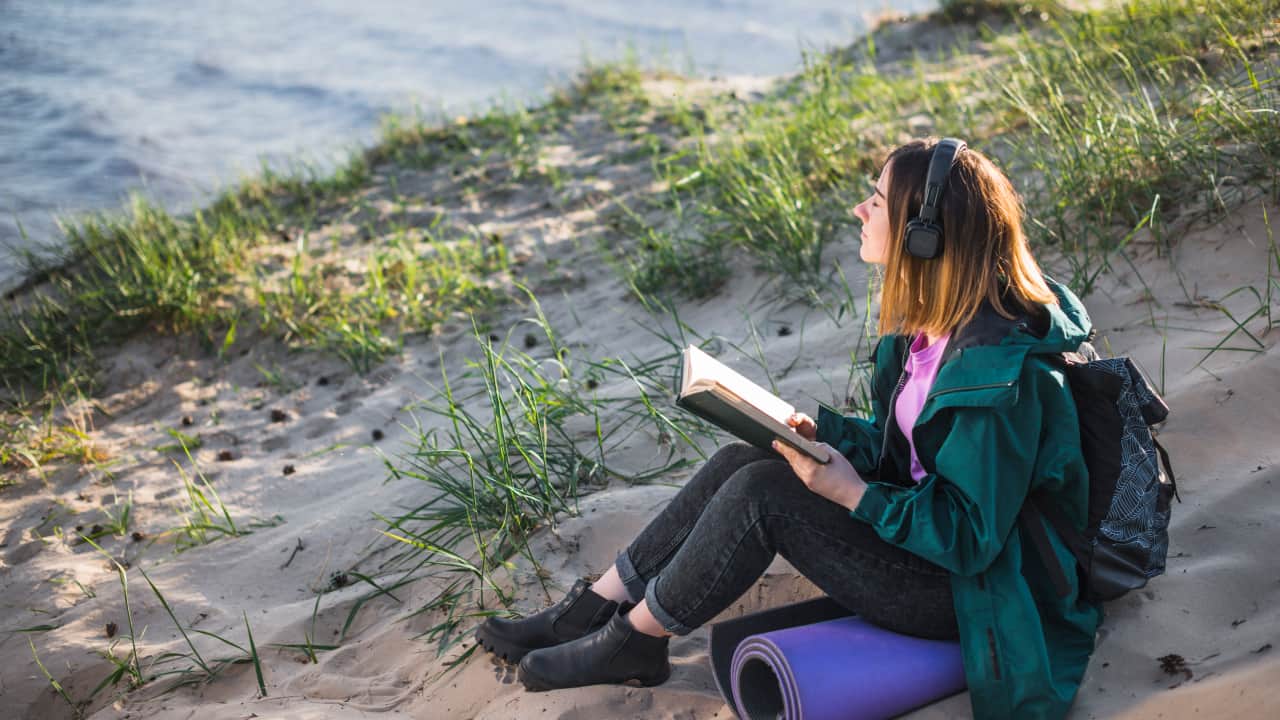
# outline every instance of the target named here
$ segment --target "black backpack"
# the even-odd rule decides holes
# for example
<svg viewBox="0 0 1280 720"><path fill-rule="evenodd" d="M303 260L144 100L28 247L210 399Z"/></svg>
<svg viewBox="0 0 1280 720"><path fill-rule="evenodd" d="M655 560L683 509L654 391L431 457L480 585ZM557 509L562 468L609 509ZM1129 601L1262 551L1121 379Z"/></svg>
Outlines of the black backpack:
<svg viewBox="0 0 1280 720"><path fill-rule="evenodd" d="M1088 521L1081 533L1060 509L1043 496L1033 492L1021 510L1020 521L1038 551L1060 596L1070 593L1064 571L1052 553L1043 523L1047 520L1075 555L1083 596L1094 602L1113 600L1164 572L1172 497L1177 497L1176 483L1167 452L1154 437L1151 426L1164 422L1170 409L1154 391L1144 375L1127 357L1101 359L1087 341L1074 353L1063 353L1060 361L1078 411L1082 449L1089 476Z"/></svg>

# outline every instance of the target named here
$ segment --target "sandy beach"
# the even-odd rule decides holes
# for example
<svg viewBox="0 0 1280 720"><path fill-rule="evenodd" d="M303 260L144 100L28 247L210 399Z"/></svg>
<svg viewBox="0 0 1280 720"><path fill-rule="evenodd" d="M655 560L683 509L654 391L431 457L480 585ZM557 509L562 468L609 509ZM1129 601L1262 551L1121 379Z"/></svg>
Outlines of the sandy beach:
<svg viewBox="0 0 1280 720"><path fill-rule="evenodd" d="M51 461L39 470L13 463L0 496L0 716L8 718L178 719L531 718L732 718L710 675L707 627L671 642L674 675L655 689L603 686L544 693L524 692L512 668L473 648L471 611L494 609L494 592L471 589L453 605L437 600L463 573L412 571L391 559L413 547L388 536L389 522L430 500L433 486L408 476L425 449L451 437L439 408L444 383L476 417L491 417L483 371L486 345L502 357L530 359L562 392L601 410L562 417L566 432L591 455L597 425L618 430L608 445L607 469L573 478L579 496L491 576L522 614L557 600L578 578L600 573L725 436L698 431L686 441L629 405L599 400L636 397L642 387L669 414L677 348L694 341L812 415L819 402L848 407L858 384L851 357L867 360L875 314L871 271L858 260L857 224L837 230L821 250L821 268L845 281L845 292L816 304L794 296L748 252L729 252L722 286L708 296L664 305L640 302L616 266L636 242L618 231L626 206L657 225L670 211L644 204L667 189L648 158L598 105L574 111L543 145L537 163L555 169L556 183L523 181L502 157L474 154L463 163L420 169L386 159L374 165L366 185L250 258L267 280L286 277L295 258L334 267L333 284L358 275L394 227L455 229L498 239L512 263L486 281L510 299L478 317L456 312L362 373L334 354L292 348L270 329L245 325L223 352L184 333L148 331L101 350L94 396L58 410L60 418L79 418L102 462ZM1182 502L1173 508L1167 573L1106 608L1107 617L1071 718L1260 718L1280 716L1280 557L1271 546L1280 512L1280 352L1271 318L1280 298L1276 194L1246 188L1216 217L1188 204L1161 217L1165 235L1139 228L1084 298L1105 354L1132 356L1162 390L1172 412L1158 435L1171 454ZM639 120L665 149L696 148L699 140L662 119L668 107L718 107L729 120L784 89L789 78L732 77L701 81L649 75L641 86L652 103ZM913 53L954 34L917 18L887 23L876 36L876 63L885 75L910 74ZM819 592L781 560L721 618L813 597ZM143 674L184 670L129 689L128 677L94 692L131 652L130 626ZM914 712L912 718L970 717L968 697L962 693ZM975 31L962 36L974 68L988 61L991 44ZM1061 280L1074 270L1063 254L1049 247L1039 254L1048 273ZM439 627L455 616L461 639L438 654ZM607 360L642 369L641 378L600 369ZM195 656L206 663L238 657L208 678ZM248 626L260 664L262 694L249 649ZM1275 62L1274 34L1256 51ZM477 548L463 541L454 550L467 559ZM76 536L95 533L102 552ZM128 508L121 534L108 528Z"/></svg>

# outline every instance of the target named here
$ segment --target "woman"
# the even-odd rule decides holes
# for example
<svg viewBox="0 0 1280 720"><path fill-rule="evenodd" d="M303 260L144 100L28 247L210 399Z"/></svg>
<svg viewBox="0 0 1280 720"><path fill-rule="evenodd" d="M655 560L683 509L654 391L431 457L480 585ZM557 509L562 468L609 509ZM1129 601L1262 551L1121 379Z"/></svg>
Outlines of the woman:
<svg viewBox="0 0 1280 720"><path fill-rule="evenodd" d="M477 632L481 644L519 664L522 682L533 690L606 683L659 684L668 678L667 642L671 634L686 634L710 620L748 589L779 553L830 597L868 620L898 633L959 640L976 717L1061 717L1073 700L1093 646L1100 609L1081 599L1074 572L1065 598L1056 592L1040 556L1015 521L1029 491L1044 493L1084 527L1087 487L1074 402L1051 356L1077 348L1091 330L1082 304L1069 290L1043 277L1022 233L1020 200L1006 177L985 156L954 141L916 141L891 152L871 196L854 209L863 226L861 258L884 268L872 394L874 419L844 417L821 408L816 422L800 413L789 421L798 433L834 447L833 460L822 466L778 442L773 453L740 443L721 448L692 478L593 585L580 580L560 603L522 620L489 619ZM920 218L930 164L938 156L939 216ZM941 251L931 258L933 234L916 232L929 218L941 226ZM1065 568L1074 562L1063 542L1049 529L1052 550Z"/></svg>

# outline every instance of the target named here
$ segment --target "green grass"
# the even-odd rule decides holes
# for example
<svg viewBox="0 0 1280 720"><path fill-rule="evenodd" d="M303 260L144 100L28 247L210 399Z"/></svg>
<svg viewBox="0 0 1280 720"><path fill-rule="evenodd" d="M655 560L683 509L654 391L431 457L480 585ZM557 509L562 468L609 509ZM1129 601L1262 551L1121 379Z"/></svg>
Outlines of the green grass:
<svg viewBox="0 0 1280 720"><path fill-rule="evenodd" d="M300 237L286 271L270 277L259 269L252 288L262 328L296 347L326 350L346 360L355 370L364 372L399 348L406 334L427 332L453 316L480 312L503 301L503 291L493 282L510 270L506 249L501 239L476 233L447 237L433 227L397 231L367 257L363 273L340 275L310 259L305 240Z"/></svg>
<svg viewBox="0 0 1280 720"><path fill-rule="evenodd" d="M146 677L145 683L166 677L174 679L168 690L211 682L229 667L240 664L253 664L260 696L267 697L260 660L246 613L244 618L248 647L211 632L182 626L171 605L145 571L139 570L149 587L184 640L187 650L163 652L149 660L148 668L151 674ZM227 647L237 652L233 654L217 656L202 654L192 638L192 634L218 641L216 647Z"/></svg>
<svg viewBox="0 0 1280 720"><path fill-rule="evenodd" d="M32 470L41 477L45 477L47 465L63 461L94 467L104 471L111 461L110 453L92 441L94 404L88 402L77 385L69 384L50 393L39 403L0 411L0 472L0 487L18 483L19 471Z"/></svg>
<svg viewBox="0 0 1280 720"><path fill-rule="evenodd" d="M1050 0L942 0L935 17L950 23L970 23L992 21L1013 21L1033 22L1063 15L1067 12L1062 3Z"/></svg>
<svg viewBox="0 0 1280 720"><path fill-rule="evenodd" d="M128 632L114 637L106 650L97 651L113 668L97 685L83 702L74 702L59 683L41 666L54 689L63 697L77 715L92 704L99 693L126 680L130 691L161 678L175 679L166 691L179 687L210 682L229 667L239 664L253 664L260 697L267 697L261 660L246 613L242 611L247 639L247 647L214 633L182 625L173 606L144 569L137 568L155 598L182 638L187 650L162 652L144 662L138 648L139 635L134 623L129 590L128 570L87 535L80 535L82 541L88 543L114 566L121 589ZM218 642L215 646L235 649L235 654L214 656L206 649L203 653L195 640L201 636ZM127 639L130 651L122 657L116 654L116 646Z"/></svg>
<svg viewBox="0 0 1280 720"><path fill-rule="evenodd" d="M301 651L309 663L315 664L319 662L317 652L337 649L338 645L321 644L317 643L316 624L320 603L324 593L317 593L311 616L308 630L304 631L304 643L278 643L272 644L273 647ZM353 613L351 619L355 618ZM265 688L263 692L265 697Z"/></svg>
<svg viewBox="0 0 1280 720"><path fill-rule="evenodd" d="M267 368L255 362L254 366L262 377L265 385L272 388L277 394L286 395L303 386L301 382L274 364L272 368Z"/></svg>
<svg viewBox="0 0 1280 720"><path fill-rule="evenodd" d="M74 700L66 689L42 664L32 643L33 658L54 690L67 703L75 717L79 717L94 704L98 694L125 681L129 691L160 679L174 679L165 692L184 686L211 682L228 668L240 664L253 665L259 696L267 697L262 661L246 613L242 612L248 642L243 645L218 634L182 625L174 607L145 571L138 568L154 597L182 638L186 650L163 652L144 660L138 649L139 632L134 624L127 568L86 535L80 535L82 541L88 543L114 566L121 589L128 632L113 636L107 649L94 651L110 664L112 669L82 701ZM235 653L213 655L207 647L202 651L196 642L201 637L216 641L215 648L231 648ZM334 646L313 645L308 637L308 645L314 662L314 650L334 648ZM128 652L123 655L117 654L117 646L127 641ZM49 627L23 629L28 632L55 628ZM315 619L313 613L312 634Z"/></svg>
<svg viewBox="0 0 1280 720"><path fill-rule="evenodd" d="M71 710L73 717L78 718L83 717L84 708L82 704L74 702L60 682L50 673L41 661L37 653L33 638L28 638L29 645L35 664L48 681L53 691L66 702Z"/></svg>
<svg viewBox="0 0 1280 720"><path fill-rule="evenodd" d="M249 647L249 656L255 671L255 676L259 692L259 696L264 698L268 696L265 685L261 662L257 650L250 625L247 618L247 611L242 611Z"/></svg>
<svg viewBox="0 0 1280 720"><path fill-rule="evenodd" d="M176 550L180 552L209 542L219 537L237 537L245 532L237 525L215 490L195 464L188 451L187 456L192 463L198 483L175 461L174 465L183 483L187 507L183 515L183 524L173 531L177 537Z"/></svg>
<svg viewBox="0 0 1280 720"><path fill-rule="evenodd" d="M849 210L869 187L867 180L877 161L877 153L898 135L901 122L912 110L933 112L941 124L957 114L956 86L915 75L899 77L881 76L873 65L831 57L808 57L803 72L770 97L749 106L736 127L723 128L717 136L700 136L692 149L681 148L654 159L659 175L672 197L666 208L695 208L685 215L686 243L717 259L744 252L778 284L784 296L814 297L814 290L833 289L837 271L823 265L823 252L841 230L856 225ZM703 288L704 268L694 262L682 267L662 257L686 253L678 243L641 243L637 266L653 265L664 268L670 288L689 296L688 288ZM653 293L657 287L638 288Z"/></svg>
<svg viewBox="0 0 1280 720"><path fill-rule="evenodd" d="M73 433L37 436L26 420L40 415L39 404L70 386L94 393L98 351L142 332L188 335L225 361L244 349L241 338L270 338L297 348L332 353L363 372L400 349L407 335L431 332L442 323L480 313L505 302L511 272L502 238L435 225L424 227L407 221L409 201L396 187L397 171L450 165L464 196L496 184L562 183L558 169L544 160L545 139L563 130L573 113L594 112L618 132L649 136L634 114L652 112L640 85L642 76L634 60L615 64L588 64L577 78L536 108L502 101L485 112L432 125L423 115L387 118L380 141L372 148L356 149L334 167L299 161L283 168L264 164L259 173L222 192L206 207L178 216L138 195L119 213L100 213L63 221L64 236L55 248L25 253L30 286L0 310L0 464L41 469L47 461L73 457ZM353 240L370 247L357 255L365 269L354 273L328 260ZM367 196L378 183L391 186L396 211L382 218ZM347 220L355 225L354 237L318 239L319 230ZM668 121L687 124L692 111L674 111ZM375 182L375 169L389 162L399 166Z"/></svg>
<svg viewBox="0 0 1280 720"><path fill-rule="evenodd" d="M1006 136L1016 158L1043 179L1027 193L1034 239L1061 248L1073 264L1072 286L1087 295L1114 252L1124 248L1135 230L1154 221L1158 206L1210 217L1239 206L1248 196L1224 197L1224 185L1274 192L1280 143L1274 40L1270 55L1243 53L1239 38L1269 24L1278 4L1220 0L1197 12L1199 4L1177 2L1132 4L1122 10L1079 17L1070 22L1049 24L1050 31L1019 43L1015 60L1002 66L1001 97L992 106L1008 105L1012 123L1026 122L1026 131Z"/></svg>
<svg viewBox="0 0 1280 720"><path fill-rule="evenodd" d="M335 267L318 261L308 235L339 209L350 204L363 207L353 193L370 184L369 153L354 154L349 162L326 174L306 165L286 173L264 168L260 177L246 180L188 216L177 216L138 196L121 215L101 214L64 222L65 241L58 251L27 255L34 288L0 308L0 466L42 468L50 461L101 462L83 427L50 424L58 401L72 393L94 393L97 351L143 331L191 334L219 358L230 358L238 337L255 328L291 346L334 353L362 372L399 349L406 334L430 332L445 319L489 309L505 300L500 281L509 269L504 245L493 237L400 225L391 231L374 223L362 225L361 236L381 241L368 254L363 273L334 277ZM258 260L265 253L283 253L288 264L284 271L271 276Z"/></svg>
<svg viewBox="0 0 1280 720"><path fill-rule="evenodd" d="M1143 0L1089 12L1054 11L1019 30L987 33L989 59L980 66L964 58L965 48L891 65L880 61L874 33L857 51L809 58L804 71L717 135L700 139L694 153L680 147L654 159L674 199L666 204L670 215L685 207L685 237L658 236L642 225L632 268L661 268L648 276L679 295L704 285L697 262L682 267L670 258L742 249L789 293L813 287L812 300L840 291L838 278L822 264L824 250L851 220L849 209L867 193L879 155L915 132L909 120L923 117L937 134L961 135L1006 166L1026 198L1029 230L1041 252L1060 253L1071 263L1070 285L1085 296L1134 234L1175 208L1178 215L1213 218L1249 199L1249 192L1276 194L1280 127L1273 20L1280 7L1274 0ZM637 288L650 294L660 289L651 282ZM974 7L976 3L949 3L948 8Z"/></svg>
<svg viewBox="0 0 1280 720"><path fill-rule="evenodd" d="M458 640L461 625L510 604L512 597L504 579L516 557L523 558L540 578L546 574L528 543L533 533L577 512L578 496L615 478L631 482L645 481L687 464L679 448L693 446L695 436L708 434L707 426L687 418L670 406L670 376L676 357L673 353L648 362L629 362L618 357L595 361L575 359L560 341L531 295L535 317L528 321L544 351L535 356L475 332L480 359L472 364L466 379L442 375L438 396L417 406L416 445L400 457L385 459L390 480L417 480L426 486L428 499L419 505L381 516L386 537L403 547L384 562L379 571L402 585L409 578L430 578L441 590L413 614L439 612L438 624L427 632L442 652ZM612 453L644 431L660 437L659 454L646 469L626 471L609 464ZM479 390L460 395L459 386L479 382ZM370 579L379 595L386 592Z"/></svg>
<svg viewBox="0 0 1280 720"><path fill-rule="evenodd" d="M30 256L39 288L0 312L0 372L15 399L23 387L44 394L70 378L92 385L95 347L144 329L193 333L224 357L250 324L291 344L332 352L363 371L398 349L406 333L428 332L446 317L484 310L504 297L481 279L505 271L505 251L477 237L429 231L419 237L363 219L360 236L381 241L359 277L348 277L317 260L308 235L342 207L366 208L362 195L380 162L431 168L445 165L485 183L488 164L503 167L500 182L556 181L542 146L576 112L595 111L618 133L644 139L668 194L657 206L674 210L678 227L647 219L621 228L636 250L618 267L639 293L712 294L727 275L726 259L741 251L779 280L780 292L817 298L840 289L837 272L823 264L824 249L854 222L847 209L866 191L879 154L913 132L907 119L923 116L937 132L960 134L997 155L1020 180L1035 240L1072 260L1072 286L1086 294L1128 236L1159 218L1152 209L1200 207L1210 217L1239 204L1248 188L1276 190L1275 40L1267 31L1278 7L1274 0L1139 0L1090 12L1064 12L1054 4L945 3L944 14L1031 22L1020 32L988 30L990 61L982 67L954 66L948 53L889 66L881 61L875 34L854 51L807 57L804 71L765 100L745 105L730 120L723 100L655 107L640 87L644 76L633 62L592 65L542 105L528 108L508 101L466 118L388 117L380 142L330 169L300 163L284 170L265 167L200 210L179 218L139 198L122 215L90 217L67 223L65 249L53 257ZM285 243L284 273L264 272L255 252ZM691 142L668 143L651 132L655 119Z"/></svg>
<svg viewBox="0 0 1280 720"><path fill-rule="evenodd" d="M404 167L423 169L452 166L456 169L473 168L491 162L506 165L511 181L558 182L554 168L542 161L543 139L569 120L571 112L598 111L607 124L619 131L632 127L638 115L649 108L649 101L640 89L643 76L633 55L619 62L607 63L585 62L581 70L567 85L555 89L544 104L528 107L509 99L501 99L482 112L449 116L427 113L418 108L407 114L390 114L383 117L379 142L365 153L369 162L375 164L390 161Z"/></svg>
<svg viewBox="0 0 1280 720"><path fill-rule="evenodd" d="M139 687L145 682L137 646L138 633L134 626L128 586L127 569L92 539L86 536L81 536L84 542L89 543L98 553L106 558L115 570L121 589L128 634L122 638L115 638L103 656L114 666L114 670L105 677L96 687L91 694L91 698L109 685L114 687L123 679L128 678L129 688ZM122 659L115 654L115 646L123 639L129 640L129 653Z"/></svg>
<svg viewBox="0 0 1280 720"><path fill-rule="evenodd" d="M191 219L180 219L143 200L135 199L127 216L116 218L101 216L66 225L66 246L60 266L47 272L46 286L28 298L21 314L8 307L0 333L0 366L9 382L38 386L91 368L92 350L102 339L126 336L147 326L199 330L217 322L216 297L218 287L243 260L243 250L260 235L269 222L260 212L252 213L240 208L197 211Z"/></svg>
<svg viewBox="0 0 1280 720"><path fill-rule="evenodd" d="M250 534L257 528L272 527L285 521L279 514L267 519L254 519L247 523L237 523L211 483L200 469L185 442L181 442L180 447L191 466L191 474L175 460L171 461L183 485L183 505L180 509L182 524L165 532L163 536L172 536L175 540L175 551L180 553L224 537L238 537Z"/></svg>
<svg viewBox="0 0 1280 720"><path fill-rule="evenodd" d="M1191 369L1201 368L1218 377L1202 366L1218 352L1264 353L1267 348L1263 338L1280 324L1274 304L1278 298L1273 292L1280 289L1280 252L1265 203L1260 208L1267 237L1267 264L1262 291L1254 284L1238 286L1215 299L1196 298L1178 304L1184 307L1213 310L1221 314L1232 326L1213 346L1191 346L1190 349L1206 351ZM1261 326L1256 332L1249 328L1250 323ZM1163 367L1161 384L1163 388ZM1232 300L1238 296L1243 299Z"/></svg>
<svg viewBox="0 0 1280 720"><path fill-rule="evenodd" d="M686 219L684 207L678 194L669 191L669 199L650 204L662 213L659 223L650 222L620 199L616 203L617 211L609 222L615 231L633 239L637 246L631 252L611 249L608 237L601 236L601 252L620 273L637 297L673 291L679 296L696 299L714 296L725 284L731 271L728 248L722 244L708 241L706 237L691 229Z"/></svg>
<svg viewBox="0 0 1280 720"><path fill-rule="evenodd" d="M7 403L22 407L26 396L44 397L69 380L92 389L96 349L144 330L192 333L223 357L234 343L238 324L259 324L284 339L335 352L360 369L395 349L400 333L427 331L445 315L481 309L499 298L479 281L502 269L504 249L477 237L395 237L370 260L367 275L355 279L346 293L328 290L319 270L308 261L307 234L338 208L360 203L358 192L370 186L373 164L404 142L393 123L379 147L353 152L346 162L329 171L301 163L283 172L264 165L261 174L223 192L209 206L179 217L139 196L121 213L92 215L63 222L64 237L57 248L25 254L32 289L0 310L0 375L8 392ZM256 252L285 242L298 248L284 282L277 286L257 272ZM526 110L494 114L486 123L494 136L516 144L536 141L536 127L525 132L521 127ZM430 307L396 323L397 311ZM369 238L379 235L377 226L365 226L360 231ZM531 163L522 149L514 154Z"/></svg>
<svg viewBox="0 0 1280 720"><path fill-rule="evenodd" d="M102 510L103 520L95 525L91 531L83 535L88 538L96 540L104 536L111 536L122 537L130 533L129 532L133 503L132 491L124 502L116 501L113 506L115 510L106 508Z"/></svg>

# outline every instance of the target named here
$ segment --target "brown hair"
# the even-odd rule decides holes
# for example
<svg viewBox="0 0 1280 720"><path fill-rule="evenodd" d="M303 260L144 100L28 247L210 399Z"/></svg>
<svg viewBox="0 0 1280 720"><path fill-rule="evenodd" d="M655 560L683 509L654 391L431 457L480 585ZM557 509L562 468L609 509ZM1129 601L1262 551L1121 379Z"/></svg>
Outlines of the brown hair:
<svg viewBox="0 0 1280 720"><path fill-rule="evenodd" d="M926 260L908 254L905 248L905 231L908 221L919 214L928 169L936 139L913 141L892 151L884 164L890 169L886 197L889 224L879 322L880 335L893 333L942 335L970 322L985 299L1003 317L1012 318L1019 312L1033 312L1039 304L1058 303L1046 282L1023 233L1021 200L1004 173L981 153L968 147L959 153L951 170L939 205L943 242L941 256Z"/></svg>

